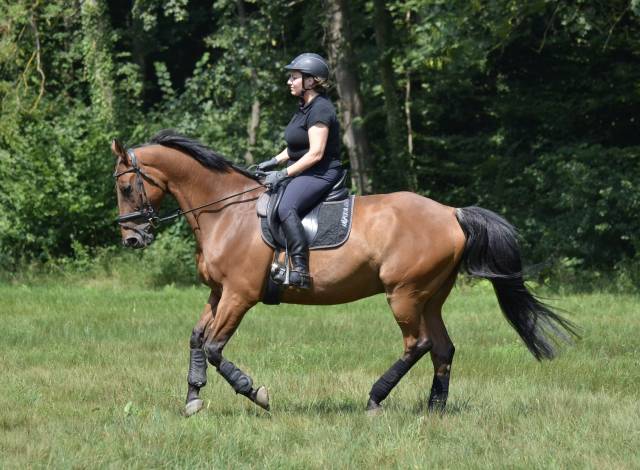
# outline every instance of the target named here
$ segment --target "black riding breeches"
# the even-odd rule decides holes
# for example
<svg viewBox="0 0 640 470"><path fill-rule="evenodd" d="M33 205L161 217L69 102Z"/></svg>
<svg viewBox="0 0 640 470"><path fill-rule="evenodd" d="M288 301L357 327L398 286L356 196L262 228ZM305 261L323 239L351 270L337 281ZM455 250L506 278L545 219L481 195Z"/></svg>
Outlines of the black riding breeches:
<svg viewBox="0 0 640 470"><path fill-rule="evenodd" d="M340 178L344 170L340 168L328 169L323 175L308 175L302 174L292 178L291 182L286 187L278 209L278 215L281 222L293 211L302 219L306 214L322 200Z"/></svg>

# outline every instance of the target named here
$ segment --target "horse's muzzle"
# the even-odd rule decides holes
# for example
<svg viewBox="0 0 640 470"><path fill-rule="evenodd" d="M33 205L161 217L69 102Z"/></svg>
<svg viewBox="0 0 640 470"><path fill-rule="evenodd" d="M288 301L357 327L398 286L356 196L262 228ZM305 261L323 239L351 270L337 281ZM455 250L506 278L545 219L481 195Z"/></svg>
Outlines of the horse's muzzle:
<svg viewBox="0 0 640 470"><path fill-rule="evenodd" d="M139 230L135 232L130 232L126 234L123 239L122 243L124 247L128 248L137 249L141 249L146 247L152 243L154 239L154 234L146 230Z"/></svg>
<svg viewBox="0 0 640 470"><path fill-rule="evenodd" d="M137 234L132 234L123 239L123 246L127 248L139 249L144 247L145 245L141 236Z"/></svg>

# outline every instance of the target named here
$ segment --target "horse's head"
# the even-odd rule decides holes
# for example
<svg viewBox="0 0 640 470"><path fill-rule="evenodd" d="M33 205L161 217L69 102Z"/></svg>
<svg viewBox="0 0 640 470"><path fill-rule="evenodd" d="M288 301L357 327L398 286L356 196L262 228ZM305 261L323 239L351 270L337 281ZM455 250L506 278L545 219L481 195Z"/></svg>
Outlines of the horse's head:
<svg viewBox="0 0 640 470"><path fill-rule="evenodd" d="M123 246L131 248L144 248L153 242L154 238L153 232L154 224L158 217L157 209L165 193L162 185L144 169L132 149L127 150L114 138L111 146L112 152L117 158L114 176L116 180L116 189L119 212L117 220L120 226Z"/></svg>

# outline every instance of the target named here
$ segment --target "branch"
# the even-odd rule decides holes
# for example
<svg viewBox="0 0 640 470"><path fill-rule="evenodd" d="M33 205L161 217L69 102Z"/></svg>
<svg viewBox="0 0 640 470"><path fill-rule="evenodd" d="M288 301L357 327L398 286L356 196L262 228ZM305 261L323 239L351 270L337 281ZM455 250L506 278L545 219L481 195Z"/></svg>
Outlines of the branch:
<svg viewBox="0 0 640 470"><path fill-rule="evenodd" d="M541 43L537 51L535 51L539 54L541 53L544 47L546 41L547 35L548 32L551 26L560 7L560 4L558 4L555 9L545 29Z"/></svg>
<svg viewBox="0 0 640 470"><path fill-rule="evenodd" d="M46 78L44 73L42 69L41 60L41 49L39 32L36 24L35 17L35 8L30 17L30 23L34 33L36 52L35 50L36 60L36 68L41 77L40 88L38 96L31 109L33 112L37 107L44 93L44 90Z"/></svg>
<svg viewBox="0 0 640 470"><path fill-rule="evenodd" d="M631 7L631 3L629 3L629 4L622 12L618 17L611 27L608 34L607 38L603 46L602 52L605 52L613 32L615 28L627 12L628 11L629 11Z"/></svg>
<svg viewBox="0 0 640 470"><path fill-rule="evenodd" d="M21 81L23 83L25 90L28 90L29 86L28 87L27 74L28 72L32 62L36 55L36 51L34 51L27 62L24 69L22 74L21 75L21 79L18 80L18 86Z"/></svg>

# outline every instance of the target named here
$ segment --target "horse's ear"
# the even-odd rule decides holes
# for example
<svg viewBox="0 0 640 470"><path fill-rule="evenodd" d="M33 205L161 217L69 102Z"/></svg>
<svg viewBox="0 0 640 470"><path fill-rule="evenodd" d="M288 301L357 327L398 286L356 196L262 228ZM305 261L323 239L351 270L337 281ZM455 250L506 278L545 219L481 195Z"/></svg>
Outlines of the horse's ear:
<svg viewBox="0 0 640 470"><path fill-rule="evenodd" d="M112 153L117 157L121 158L125 164L128 164L128 156L126 151L122 145L118 140L114 138L112 141L111 146Z"/></svg>

